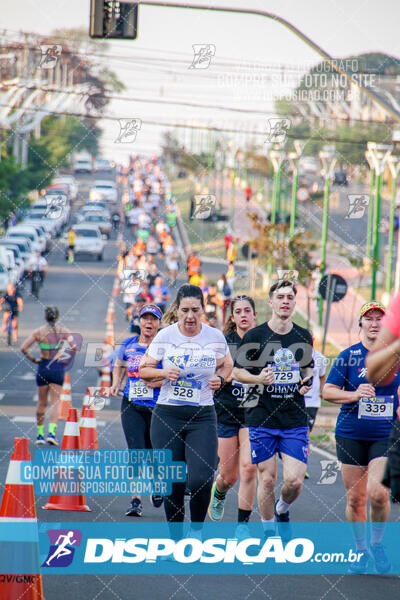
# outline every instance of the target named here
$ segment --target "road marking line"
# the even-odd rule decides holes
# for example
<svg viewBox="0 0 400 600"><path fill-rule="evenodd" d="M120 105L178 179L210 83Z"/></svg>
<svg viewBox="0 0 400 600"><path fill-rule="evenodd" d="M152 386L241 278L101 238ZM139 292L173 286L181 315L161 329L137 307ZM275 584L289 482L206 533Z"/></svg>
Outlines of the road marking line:
<svg viewBox="0 0 400 600"><path fill-rule="evenodd" d="M312 451L317 453L324 457L329 459L332 460L337 460L337 456L334 455L334 454L320 448L316 446L310 444L310 448Z"/></svg>
<svg viewBox="0 0 400 600"><path fill-rule="evenodd" d="M4 398L5 394L6 393L1 393L0 391L0 401Z"/></svg>

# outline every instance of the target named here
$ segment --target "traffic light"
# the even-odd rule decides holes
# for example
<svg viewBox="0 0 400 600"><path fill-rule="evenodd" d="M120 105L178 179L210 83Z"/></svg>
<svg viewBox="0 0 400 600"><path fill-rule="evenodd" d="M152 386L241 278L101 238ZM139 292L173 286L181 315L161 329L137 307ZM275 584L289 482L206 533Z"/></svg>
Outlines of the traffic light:
<svg viewBox="0 0 400 600"><path fill-rule="evenodd" d="M136 39L137 35L138 4L113 0L91 0L90 15L90 37L94 38L117 39Z"/></svg>

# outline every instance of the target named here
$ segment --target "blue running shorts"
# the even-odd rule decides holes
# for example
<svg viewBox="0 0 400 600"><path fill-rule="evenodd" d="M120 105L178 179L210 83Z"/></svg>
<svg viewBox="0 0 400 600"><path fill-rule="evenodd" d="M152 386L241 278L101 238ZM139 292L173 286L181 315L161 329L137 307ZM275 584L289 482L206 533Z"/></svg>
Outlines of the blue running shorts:
<svg viewBox="0 0 400 600"><path fill-rule="evenodd" d="M288 455L307 464L309 439L308 436L308 427L301 427L286 429L274 429L263 427L253 427L249 426L249 435L251 450L251 460L254 465L269 459L278 452Z"/></svg>

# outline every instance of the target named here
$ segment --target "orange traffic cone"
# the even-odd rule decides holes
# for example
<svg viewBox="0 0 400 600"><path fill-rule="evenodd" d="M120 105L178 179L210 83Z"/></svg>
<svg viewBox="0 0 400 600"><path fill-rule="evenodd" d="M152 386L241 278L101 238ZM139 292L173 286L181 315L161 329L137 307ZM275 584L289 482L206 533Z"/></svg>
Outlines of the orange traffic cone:
<svg viewBox="0 0 400 600"><path fill-rule="evenodd" d="M83 401L81 413L81 418L79 422L80 427L81 426L81 422L86 413L87 408L90 406L90 394L89 387L87 387L86 390Z"/></svg>
<svg viewBox="0 0 400 600"><path fill-rule="evenodd" d="M101 377L99 387L102 388L107 388L111 387L111 373L108 361L107 361L105 366L102 368L101 373Z"/></svg>
<svg viewBox="0 0 400 600"><path fill-rule="evenodd" d="M99 448L98 444L98 440L96 420L95 410L89 406L86 410L85 416L82 417L80 425L80 448L83 449L94 450Z"/></svg>
<svg viewBox="0 0 400 600"><path fill-rule="evenodd" d="M59 420L66 420L68 417L69 411L72 407L71 392L71 385L70 374L66 372L65 376L62 391L60 398Z"/></svg>
<svg viewBox="0 0 400 600"><path fill-rule="evenodd" d="M104 342L106 344L108 344L114 347L114 329L113 325L109 323L106 328L106 336Z"/></svg>
<svg viewBox="0 0 400 600"><path fill-rule="evenodd" d="M114 322L115 312L114 305L114 301L112 298L109 302L107 312L106 319L106 323L109 324L113 324Z"/></svg>
<svg viewBox="0 0 400 600"><path fill-rule="evenodd" d="M118 297L120 293L120 281L118 277L115 280L113 288L113 295L114 297Z"/></svg>
<svg viewBox="0 0 400 600"><path fill-rule="evenodd" d="M0 510L0 523L11 522L37 523L33 482L21 481L20 465L21 461L31 462L29 450L29 440L25 438L14 438L14 450L12 454L7 474L6 482ZM32 575L0 575L0 598L9 599L24 598L24 600L43 600L43 593L42 578L40 574ZM32 556L35 562L37 554L37 564L39 568L39 550L37 545ZM14 548L10 547L10 551L18 551L18 543L13 543ZM22 556L15 556L16 565ZM4 546L3 550L8 551L8 547ZM14 557L10 561L14 563Z"/></svg>
<svg viewBox="0 0 400 600"><path fill-rule="evenodd" d="M86 499L84 495L71 495L65 496L56 494L51 496L48 503L42 508L47 509L61 510L84 511L88 511L92 510L86 505ZM78 420L77 409L70 408L68 416L68 419L65 425L64 433L61 450L80 450L80 434ZM53 485L57 486L58 481L56 480Z"/></svg>

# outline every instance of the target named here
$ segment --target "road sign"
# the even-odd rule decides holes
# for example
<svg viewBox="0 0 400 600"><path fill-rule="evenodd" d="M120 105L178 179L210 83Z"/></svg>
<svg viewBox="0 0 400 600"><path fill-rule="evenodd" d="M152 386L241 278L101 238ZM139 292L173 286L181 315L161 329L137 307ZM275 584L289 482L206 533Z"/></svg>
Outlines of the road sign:
<svg viewBox="0 0 400 600"><path fill-rule="evenodd" d="M301 202L304 202L308 200L309 196L309 190L305 187L300 187L297 192L297 200Z"/></svg>
<svg viewBox="0 0 400 600"><path fill-rule="evenodd" d="M347 292L347 283L343 277L337 274L330 274L331 280L331 285L333 288L333 292L332 301L337 302L344 298ZM328 279L329 275L325 275L321 280L319 286L319 293L325 301L327 295Z"/></svg>

